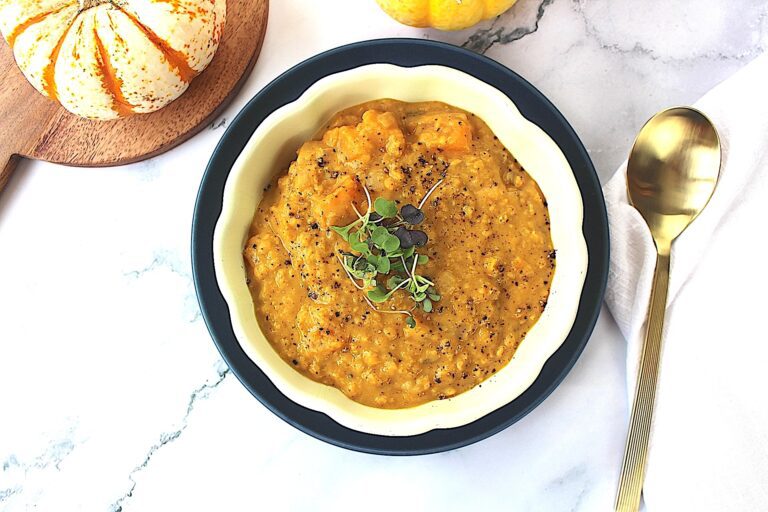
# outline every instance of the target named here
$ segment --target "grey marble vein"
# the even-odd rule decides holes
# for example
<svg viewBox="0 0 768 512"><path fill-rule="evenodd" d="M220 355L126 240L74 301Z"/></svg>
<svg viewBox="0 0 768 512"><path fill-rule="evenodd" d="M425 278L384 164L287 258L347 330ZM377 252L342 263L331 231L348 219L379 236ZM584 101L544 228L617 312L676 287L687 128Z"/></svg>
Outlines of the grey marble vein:
<svg viewBox="0 0 768 512"><path fill-rule="evenodd" d="M52 465L57 469L60 469L60 463L73 451L75 446L71 439L66 438L50 443L43 453L35 458L29 463L23 463L18 460L15 455L11 455L3 462L2 469L5 472L14 466L20 467L26 470L33 469L44 469Z"/></svg>
<svg viewBox="0 0 768 512"><path fill-rule="evenodd" d="M142 462L138 465L129 473L128 478L130 482L130 486L129 490L112 504L110 508L111 512L122 512L124 503L132 496L137 486L137 482L134 477L138 473L146 468L156 453L162 448L180 437L183 432L187 429L189 417L195 406L198 401L208 398L211 392L219 386L230 372L229 368L225 366L223 362L219 360L217 371L217 377L215 381L211 383L207 382L195 389L191 394L189 399L186 411L181 421L180 427L176 430L162 433L157 443L153 444L147 452Z"/></svg>
<svg viewBox="0 0 768 512"><path fill-rule="evenodd" d="M18 468L27 474L31 471L38 471L53 467L60 472L60 465L64 459L74 451L75 445L71 438L75 428L69 428L66 433L66 437L52 442L46 447L42 453L29 462L20 461L13 453L2 463L2 472L6 472L14 468ZM23 485L14 485L0 490L0 503L2 503L14 495L23 491Z"/></svg>
<svg viewBox="0 0 768 512"><path fill-rule="evenodd" d="M4 502L8 498L18 493L22 490L22 486L14 486L16 487L9 488L2 490L0 490L0 503Z"/></svg>
<svg viewBox="0 0 768 512"><path fill-rule="evenodd" d="M148 273L160 270L168 271L180 277L185 281L189 291L185 299L186 309L189 315L186 320L190 323L194 323L200 320L202 317L193 289L193 279L191 273L186 264L182 262L178 259L178 254L170 251L158 250L154 252L152 261L143 267L132 270L123 271L123 275L137 281Z"/></svg>
<svg viewBox="0 0 768 512"><path fill-rule="evenodd" d="M219 128L226 127L227 123L227 118L223 116L220 120L212 122L210 126L210 130L215 130Z"/></svg>
<svg viewBox="0 0 768 512"><path fill-rule="evenodd" d="M6 471L12 466L16 466L20 465L18 461L15 456L16 455L11 455L9 458L4 461L2 467L2 471Z"/></svg>
<svg viewBox="0 0 768 512"><path fill-rule="evenodd" d="M584 497L588 490L587 471L585 467L579 466L570 469L559 477L552 480L546 486L547 491L561 494L564 488L573 488L577 487L579 490L575 497L572 506L567 510L574 512L580 509Z"/></svg>
<svg viewBox="0 0 768 512"><path fill-rule="evenodd" d="M191 280L191 273L179 267L179 263L172 261L171 257L178 257L172 253L164 251L156 251L152 260L149 264L142 268L132 270L124 272L123 275L137 279L141 277L148 272L164 268L184 278Z"/></svg>
<svg viewBox="0 0 768 512"><path fill-rule="evenodd" d="M470 36L462 45L462 47L483 54L497 44L505 45L521 39L536 32L539 28L539 24L545 13L546 9L555 0L543 0L538 6L533 24L529 26L518 26L508 31L504 27L496 28L496 24L499 18L494 21L490 28L479 30Z"/></svg>
<svg viewBox="0 0 768 512"><path fill-rule="evenodd" d="M637 41L631 44L624 44L608 41L601 35L591 17L584 10L585 0L574 2L576 13L582 17L587 36L595 41L601 49L624 55L642 55L659 62L670 63L698 60L739 61L750 60L766 51L766 47L758 43L734 53L730 53L718 51L714 52L705 52L689 57L683 58L667 55L663 55ZM756 25L761 25L768 17L768 5L756 19Z"/></svg>

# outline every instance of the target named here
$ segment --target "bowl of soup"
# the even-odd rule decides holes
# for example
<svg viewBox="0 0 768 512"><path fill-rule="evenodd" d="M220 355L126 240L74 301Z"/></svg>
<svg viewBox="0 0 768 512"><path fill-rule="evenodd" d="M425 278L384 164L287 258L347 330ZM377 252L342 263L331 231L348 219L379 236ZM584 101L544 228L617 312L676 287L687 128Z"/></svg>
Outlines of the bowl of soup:
<svg viewBox="0 0 768 512"><path fill-rule="evenodd" d="M325 414L343 427L375 436L415 436L437 429L453 429L475 422L515 400L536 380L545 364L566 340L576 320L590 260L583 229L584 200L570 163L557 143L539 126L525 117L507 94L464 71L441 65L401 66L377 62L336 73L314 82L295 100L270 113L253 132L226 177L212 244L216 283L227 306L231 328L242 351L286 398L307 409Z"/></svg>

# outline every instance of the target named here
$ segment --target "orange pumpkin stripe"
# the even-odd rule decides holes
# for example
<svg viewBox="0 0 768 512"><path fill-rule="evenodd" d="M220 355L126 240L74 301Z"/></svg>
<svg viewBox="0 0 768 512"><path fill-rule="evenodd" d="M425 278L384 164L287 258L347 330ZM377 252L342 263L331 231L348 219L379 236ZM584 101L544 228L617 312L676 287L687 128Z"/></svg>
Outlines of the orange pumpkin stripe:
<svg viewBox="0 0 768 512"><path fill-rule="evenodd" d="M122 93L122 81L117 75L115 69L112 65L107 52L99 36L95 26L94 27L94 36L97 49L97 53L96 57L100 64L101 68L101 80L106 90L109 91L113 99L113 107L120 117L124 117L130 115L134 112L134 108L126 99Z"/></svg>
<svg viewBox="0 0 768 512"><path fill-rule="evenodd" d="M61 48L67 35L77 19L76 17L68 27L67 27L54 48L49 59L49 63L43 71L43 83L44 93L50 98L58 101L58 95L55 80L55 68Z"/></svg>
<svg viewBox="0 0 768 512"><path fill-rule="evenodd" d="M40 22L48 16L59 12L72 5L73 1L57 9L38 14L28 19L19 25L11 32L7 38L10 47L13 48L16 39L27 29L31 26Z"/></svg>
<svg viewBox="0 0 768 512"><path fill-rule="evenodd" d="M181 80L188 83L199 73L189 66L186 54L173 48L165 41L156 34L137 19L130 13L115 4L118 9L130 19L163 54L168 62L176 69Z"/></svg>

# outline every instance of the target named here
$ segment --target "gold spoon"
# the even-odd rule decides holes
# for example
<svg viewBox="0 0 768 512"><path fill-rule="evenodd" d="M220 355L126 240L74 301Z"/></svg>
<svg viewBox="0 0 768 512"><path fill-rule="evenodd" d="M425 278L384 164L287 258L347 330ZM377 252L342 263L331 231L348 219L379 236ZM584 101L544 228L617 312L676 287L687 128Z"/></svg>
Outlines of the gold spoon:
<svg viewBox="0 0 768 512"><path fill-rule="evenodd" d="M639 509L655 397L668 286L671 244L699 214L707 204L716 186L720 170L721 156L719 137L712 123L700 111L685 107L676 107L658 113L643 126L630 153L627 170L627 188L630 203L639 211L650 229L657 251L657 256L646 331L642 352L615 510L619 512L633 512Z"/></svg>

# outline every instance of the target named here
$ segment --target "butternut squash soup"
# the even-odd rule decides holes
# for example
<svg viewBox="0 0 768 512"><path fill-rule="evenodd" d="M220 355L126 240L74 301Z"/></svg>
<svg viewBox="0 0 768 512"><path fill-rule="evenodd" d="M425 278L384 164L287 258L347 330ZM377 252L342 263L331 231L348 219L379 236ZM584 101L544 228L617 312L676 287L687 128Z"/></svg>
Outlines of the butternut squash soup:
<svg viewBox="0 0 768 512"><path fill-rule="evenodd" d="M359 403L378 408L405 408L457 395L478 385L505 366L545 308L555 267L555 252L551 241L547 204L539 187L480 118L457 108L438 102L408 103L384 99L361 104L337 113L315 138L303 144L296 159L268 185L252 223L244 254L248 283L261 329L282 359L306 377L335 387Z"/></svg>

